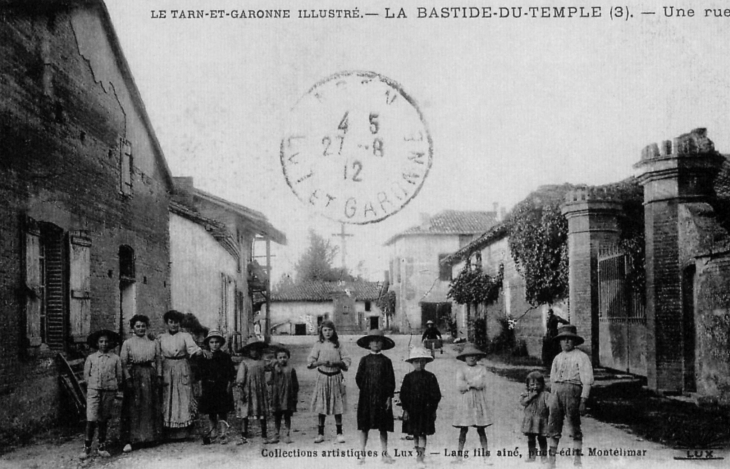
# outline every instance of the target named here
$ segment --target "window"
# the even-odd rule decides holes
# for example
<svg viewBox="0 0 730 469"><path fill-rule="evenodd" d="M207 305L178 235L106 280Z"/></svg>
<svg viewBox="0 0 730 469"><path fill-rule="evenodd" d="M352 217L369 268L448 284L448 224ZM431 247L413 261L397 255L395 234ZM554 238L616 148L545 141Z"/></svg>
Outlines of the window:
<svg viewBox="0 0 730 469"><path fill-rule="evenodd" d="M129 141L124 140L121 144L120 173L120 192L124 195L132 195L132 182L133 164L132 147Z"/></svg>
<svg viewBox="0 0 730 469"><path fill-rule="evenodd" d="M53 350L64 350L69 336L76 341L85 341L90 331L90 251L91 241L86 231L73 231L67 234L59 227L50 223L40 222L26 216L25 226L26 339L29 347L37 347L44 344Z"/></svg>
<svg viewBox="0 0 730 469"><path fill-rule="evenodd" d="M439 280L444 281L448 281L452 280L452 267L450 263L442 263L443 259L449 255L447 254L439 254L438 256L439 276Z"/></svg>
<svg viewBox="0 0 730 469"><path fill-rule="evenodd" d="M370 312L371 310L371 301L365 301L365 310L366 312Z"/></svg>
<svg viewBox="0 0 730 469"><path fill-rule="evenodd" d="M236 304L236 280L222 272L220 275L221 284L220 295L221 300L220 304L218 325L217 330L227 332L229 329L229 321L235 317ZM235 328L235 324L231 325Z"/></svg>
<svg viewBox="0 0 730 469"><path fill-rule="evenodd" d="M401 259L396 257L397 280L397 282L400 283L402 282L402 272Z"/></svg>
<svg viewBox="0 0 730 469"><path fill-rule="evenodd" d="M125 332L129 326L129 322L133 316L137 313L136 306L136 277L135 254L133 248L126 245L121 245L118 253L119 261L119 272L120 306L121 310L120 321L120 330L122 333L122 337L126 337Z"/></svg>

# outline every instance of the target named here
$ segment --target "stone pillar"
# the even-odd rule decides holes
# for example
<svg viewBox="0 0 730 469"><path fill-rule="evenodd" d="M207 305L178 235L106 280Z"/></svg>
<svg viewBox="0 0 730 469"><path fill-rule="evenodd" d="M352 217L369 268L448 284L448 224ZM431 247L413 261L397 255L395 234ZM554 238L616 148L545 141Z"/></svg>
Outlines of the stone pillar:
<svg viewBox="0 0 730 469"><path fill-rule="evenodd" d="M683 367L683 327L682 280L680 260L680 241L679 208L681 204L705 201L714 194L713 181L723 162L723 157L715 151L713 143L707 138L705 129L696 129L671 141L665 141L658 145L653 143L643 149L640 162L633 166L638 171L637 178L644 188L646 254L647 371L649 388L666 392L681 392L684 384Z"/></svg>
<svg viewBox="0 0 730 469"><path fill-rule="evenodd" d="M577 327L578 334L585 338L585 343L581 348L585 349L593 361L594 365L598 365L598 335L599 331L598 314L599 302L597 258L600 246L618 243L620 231L617 220L622 204L612 199L612 194L606 190L595 188L580 188L568 192L561 211L568 220L569 281L570 322Z"/></svg>

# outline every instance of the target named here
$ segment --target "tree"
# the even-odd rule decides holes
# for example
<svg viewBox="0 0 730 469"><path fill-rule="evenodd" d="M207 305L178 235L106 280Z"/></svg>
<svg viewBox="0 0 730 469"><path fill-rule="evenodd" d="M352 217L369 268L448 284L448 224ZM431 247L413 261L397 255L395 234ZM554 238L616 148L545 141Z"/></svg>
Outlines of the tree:
<svg viewBox="0 0 730 469"><path fill-rule="evenodd" d="M309 281L328 281L353 280L345 268L333 268L332 263L338 252L338 246L332 246L330 241L325 239L313 230L310 230L309 235L310 244L306 252L304 253L295 266L296 278L297 283Z"/></svg>

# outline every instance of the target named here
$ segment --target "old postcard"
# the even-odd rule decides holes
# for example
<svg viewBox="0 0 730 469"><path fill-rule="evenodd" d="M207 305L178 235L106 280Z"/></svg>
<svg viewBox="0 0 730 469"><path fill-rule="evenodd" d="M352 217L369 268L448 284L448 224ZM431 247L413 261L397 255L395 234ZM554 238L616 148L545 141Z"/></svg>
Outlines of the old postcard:
<svg viewBox="0 0 730 469"><path fill-rule="evenodd" d="M730 86L730 7L721 1L511 1L171 0L0 0L0 259L0 324L6 333L0 353L0 466L19 467L381 467L436 467L451 463L472 467L725 467L730 456Z"/></svg>

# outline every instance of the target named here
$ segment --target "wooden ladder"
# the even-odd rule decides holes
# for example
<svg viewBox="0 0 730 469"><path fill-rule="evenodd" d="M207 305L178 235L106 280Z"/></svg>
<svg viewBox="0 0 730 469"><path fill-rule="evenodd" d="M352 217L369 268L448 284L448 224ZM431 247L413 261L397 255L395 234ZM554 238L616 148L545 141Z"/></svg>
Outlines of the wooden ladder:
<svg viewBox="0 0 730 469"><path fill-rule="evenodd" d="M86 385L83 374L84 366L84 359L67 360L64 354L60 353L56 356L59 368L59 380L61 386L73 405L73 407L80 419L85 419L86 413Z"/></svg>

